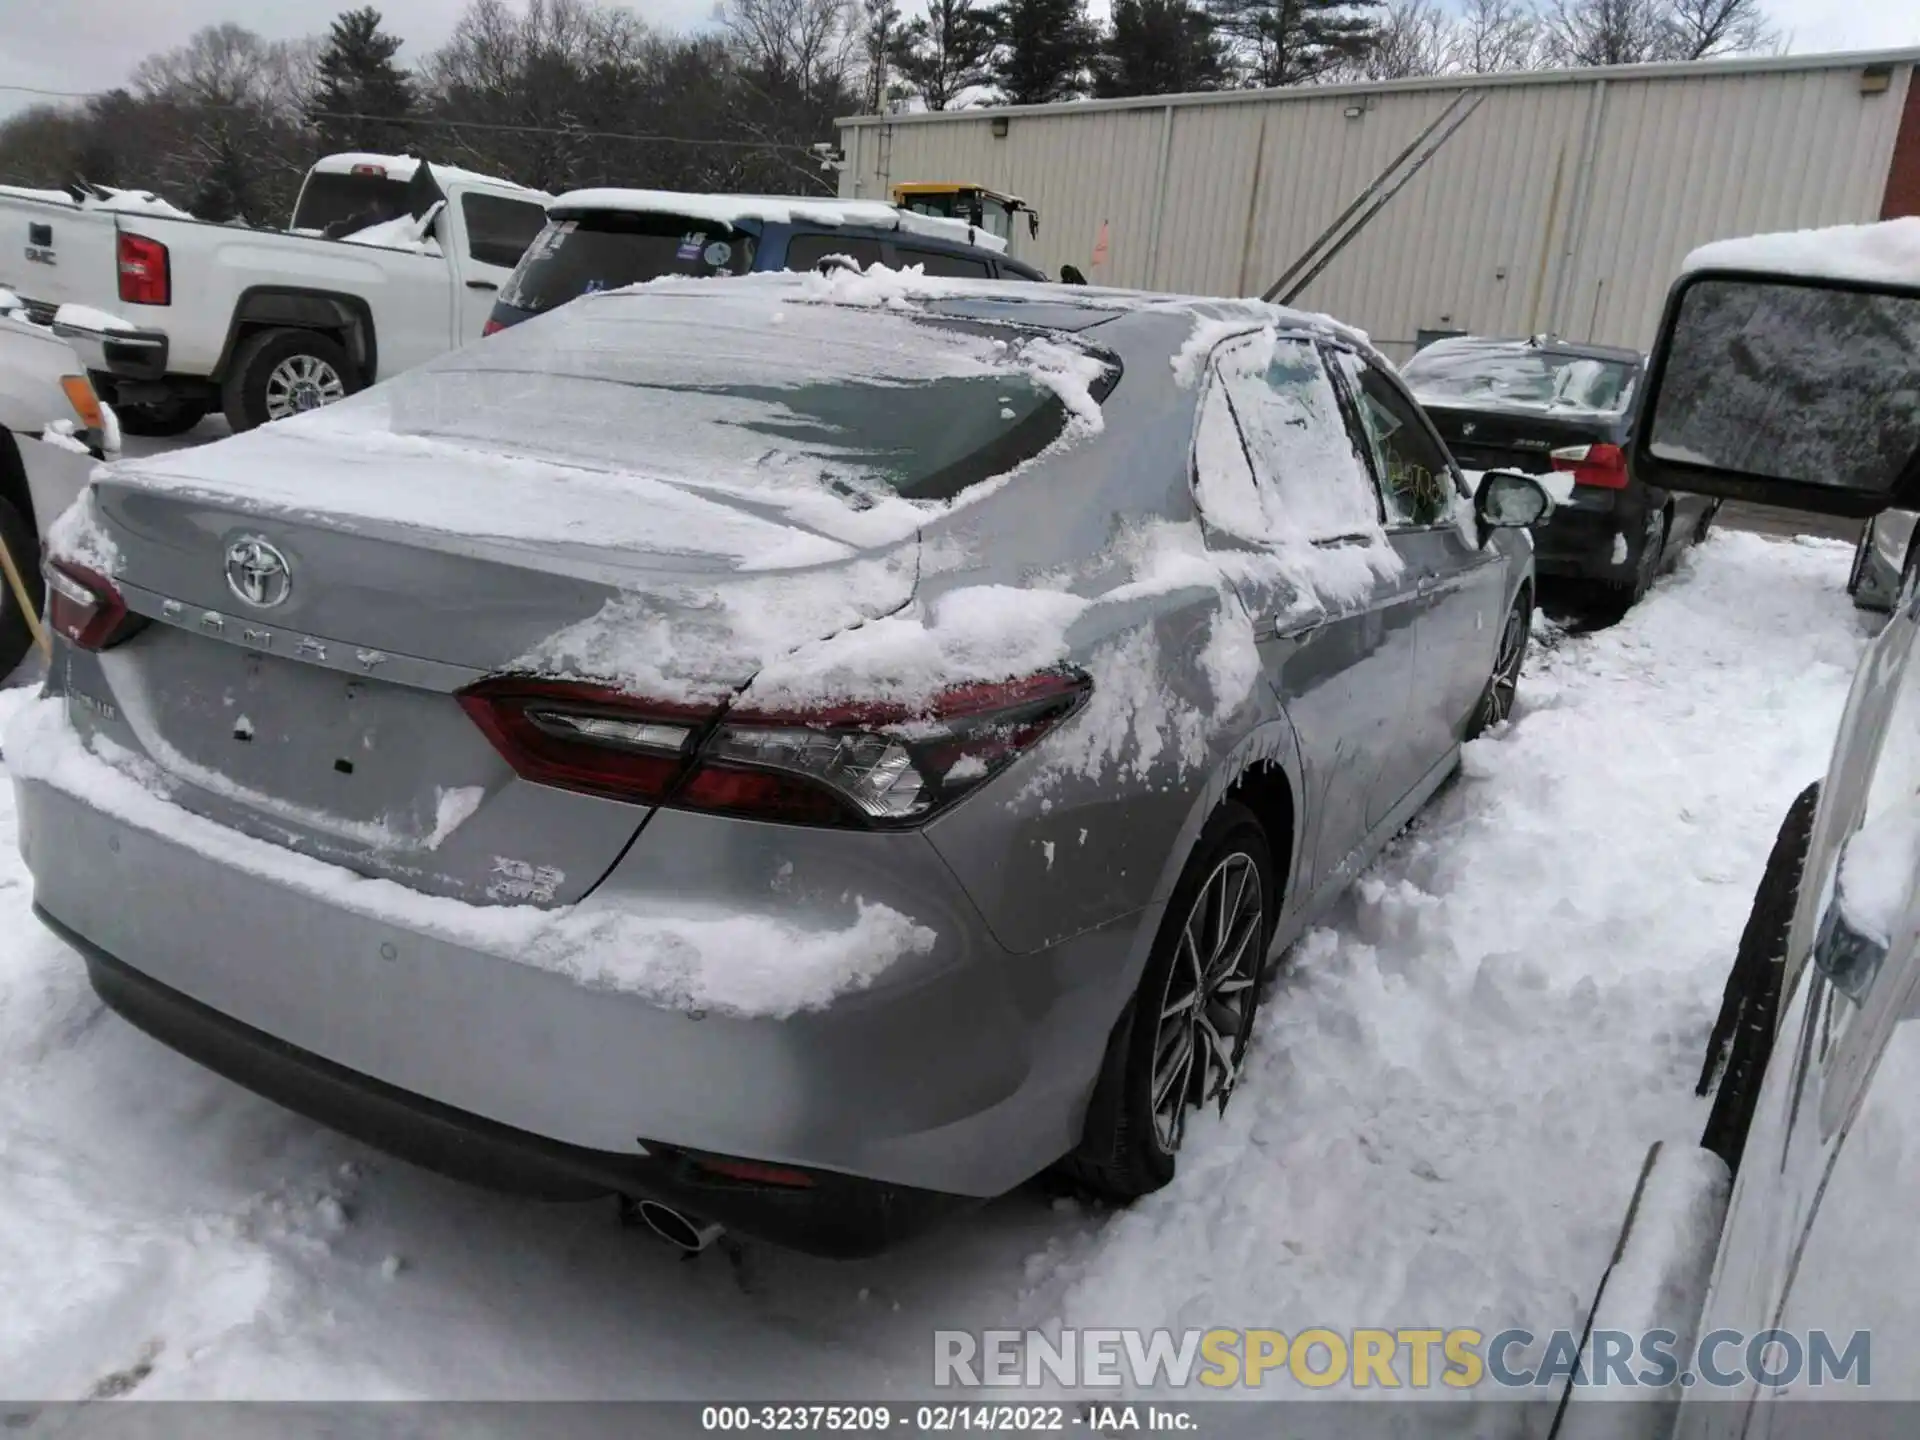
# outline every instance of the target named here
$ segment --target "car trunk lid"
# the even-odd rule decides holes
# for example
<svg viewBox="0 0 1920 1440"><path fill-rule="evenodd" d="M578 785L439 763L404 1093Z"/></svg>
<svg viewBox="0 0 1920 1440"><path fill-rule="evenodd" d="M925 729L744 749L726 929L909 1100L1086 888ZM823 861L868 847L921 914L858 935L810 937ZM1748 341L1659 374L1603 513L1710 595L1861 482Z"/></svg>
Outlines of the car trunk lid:
<svg viewBox="0 0 1920 1440"><path fill-rule="evenodd" d="M1423 401L1423 406L1461 467L1472 470L1506 469L1529 474L1544 474L1552 470L1552 451L1584 444L1618 442L1621 428L1620 416L1598 412L1581 412L1570 416L1542 410L1469 408Z"/></svg>
<svg viewBox="0 0 1920 1440"><path fill-rule="evenodd" d="M487 675L530 673L604 683L710 715L768 659L907 602L914 588L917 540L774 572L742 572L728 523L713 525L710 545L683 538L673 549L479 536L238 500L217 494L222 445L206 452L197 480L110 473L96 482L93 504L117 558L114 578L131 609L154 623L97 657L110 703L177 803L245 833L414 888L477 903L567 904L587 894L619 857L649 813L648 807L525 780L463 708L458 693ZM402 459L388 471L394 486L418 479ZM808 537L796 531L784 538L804 555Z"/></svg>

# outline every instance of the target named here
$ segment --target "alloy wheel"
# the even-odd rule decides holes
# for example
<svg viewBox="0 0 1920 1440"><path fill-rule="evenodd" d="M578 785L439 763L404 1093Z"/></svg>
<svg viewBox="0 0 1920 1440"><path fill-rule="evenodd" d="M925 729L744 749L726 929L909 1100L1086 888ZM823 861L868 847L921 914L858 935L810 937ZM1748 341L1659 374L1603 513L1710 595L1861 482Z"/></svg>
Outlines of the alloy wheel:
<svg viewBox="0 0 1920 1440"><path fill-rule="evenodd" d="M265 409L269 420L278 420L336 402L345 396L346 388L340 373L325 360L313 355L295 354L281 361L269 374L265 389Z"/></svg>
<svg viewBox="0 0 1920 1440"><path fill-rule="evenodd" d="M1486 701L1485 728L1506 720L1511 714L1517 691L1527 635L1527 618L1522 609L1517 606L1509 615L1502 633L1499 650Z"/></svg>
<svg viewBox="0 0 1920 1440"><path fill-rule="evenodd" d="M1185 920L1162 998L1154 1054L1151 1103L1156 1139L1166 1155L1176 1153L1182 1141L1189 1110L1217 1100L1223 1111L1238 1074L1262 963L1265 911L1260 870L1251 855L1238 850L1223 857L1200 889Z"/></svg>

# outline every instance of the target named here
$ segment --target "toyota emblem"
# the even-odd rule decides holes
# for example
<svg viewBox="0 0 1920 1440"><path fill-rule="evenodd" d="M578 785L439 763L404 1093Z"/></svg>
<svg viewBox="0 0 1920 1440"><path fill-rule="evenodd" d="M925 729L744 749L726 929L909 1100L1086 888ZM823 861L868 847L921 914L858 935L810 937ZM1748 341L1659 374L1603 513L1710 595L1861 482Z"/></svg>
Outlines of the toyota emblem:
<svg viewBox="0 0 1920 1440"><path fill-rule="evenodd" d="M226 550L225 572L227 583L234 594L249 605L262 609L276 607L287 599L291 586L290 567L282 552L262 538L247 536L233 541Z"/></svg>

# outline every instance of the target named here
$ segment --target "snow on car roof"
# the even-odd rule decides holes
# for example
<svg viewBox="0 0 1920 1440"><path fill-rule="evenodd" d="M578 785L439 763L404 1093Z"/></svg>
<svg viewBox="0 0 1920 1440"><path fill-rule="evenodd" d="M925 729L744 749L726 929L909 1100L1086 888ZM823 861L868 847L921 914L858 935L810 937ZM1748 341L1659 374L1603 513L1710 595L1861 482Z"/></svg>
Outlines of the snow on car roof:
<svg viewBox="0 0 1920 1440"><path fill-rule="evenodd" d="M1777 272L1795 276L1920 286L1920 217L1908 217L1876 223L1774 233L1713 242L1694 250L1683 263L1682 274L1710 268Z"/></svg>
<svg viewBox="0 0 1920 1440"><path fill-rule="evenodd" d="M404 182L412 179L422 161L420 157L381 154L372 152L342 152L322 157L311 166L313 172L333 174L350 173L357 166L375 166L384 170L391 179ZM440 179L511 190L546 199L546 193L500 177L472 171L428 160L434 176Z"/></svg>
<svg viewBox="0 0 1920 1440"><path fill-rule="evenodd" d="M662 213L733 226L746 219L767 223L809 223L835 226L862 225L927 235L1004 253L1007 247L1004 239L957 219L919 214L881 201L843 200L825 197L700 193L606 187L570 191L559 196L549 209L560 216L590 212Z"/></svg>

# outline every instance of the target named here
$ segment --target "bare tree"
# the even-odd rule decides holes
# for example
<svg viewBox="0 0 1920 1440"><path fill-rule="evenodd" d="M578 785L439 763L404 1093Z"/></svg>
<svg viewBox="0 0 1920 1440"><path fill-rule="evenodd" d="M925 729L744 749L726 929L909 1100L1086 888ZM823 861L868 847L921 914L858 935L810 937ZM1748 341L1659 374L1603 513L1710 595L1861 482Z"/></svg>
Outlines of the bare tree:
<svg viewBox="0 0 1920 1440"><path fill-rule="evenodd" d="M1538 68L1545 64L1542 25L1534 10L1523 0L1467 0L1448 33L1447 71L1459 73L1487 74Z"/></svg>
<svg viewBox="0 0 1920 1440"><path fill-rule="evenodd" d="M861 48L859 25L849 0L729 0L724 13L726 27L743 68L768 86L791 89L806 97L820 90L845 88Z"/></svg>
<svg viewBox="0 0 1920 1440"><path fill-rule="evenodd" d="M1761 9L1760 0L1669 0L1667 59L1696 60L1722 55L1779 50L1783 37Z"/></svg>
<svg viewBox="0 0 1920 1440"><path fill-rule="evenodd" d="M1343 69L1341 78L1384 80L1430 76L1444 73L1450 65L1454 21L1430 0L1392 0L1379 23L1372 45L1350 66Z"/></svg>
<svg viewBox="0 0 1920 1440"><path fill-rule="evenodd" d="M1573 66L1602 66L1640 63L1664 58L1670 36L1665 0L1550 0L1541 16L1547 52L1555 63Z"/></svg>

